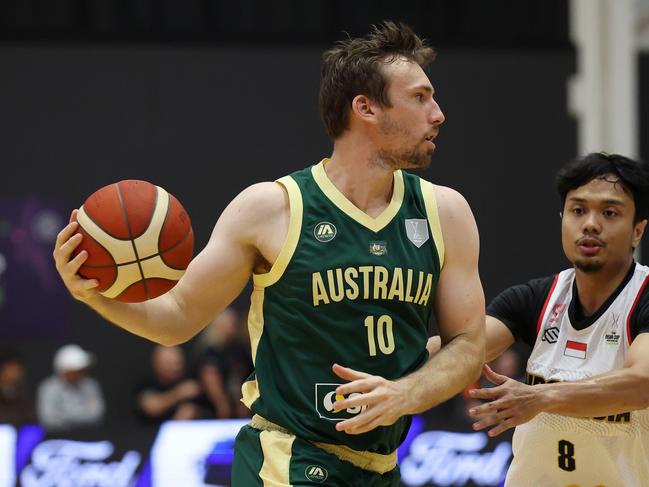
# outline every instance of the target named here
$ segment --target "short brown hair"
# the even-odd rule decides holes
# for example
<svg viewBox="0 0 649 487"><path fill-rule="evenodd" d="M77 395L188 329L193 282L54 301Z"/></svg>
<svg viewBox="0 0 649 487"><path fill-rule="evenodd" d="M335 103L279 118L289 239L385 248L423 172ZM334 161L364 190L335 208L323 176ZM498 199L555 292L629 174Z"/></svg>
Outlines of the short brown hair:
<svg viewBox="0 0 649 487"><path fill-rule="evenodd" d="M386 21L380 26L373 25L371 32L364 38L350 38L338 42L323 54L319 100L321 116L328 135L333 139L339 137L348 126L351 103L355 96L364 94L384 106L391 106L388 94L388 82L381 69L382 65L404 58L416 63L424 68L435 60L435 51L416 35L410 27L402 23L396 24L390 21Z"/></svg>

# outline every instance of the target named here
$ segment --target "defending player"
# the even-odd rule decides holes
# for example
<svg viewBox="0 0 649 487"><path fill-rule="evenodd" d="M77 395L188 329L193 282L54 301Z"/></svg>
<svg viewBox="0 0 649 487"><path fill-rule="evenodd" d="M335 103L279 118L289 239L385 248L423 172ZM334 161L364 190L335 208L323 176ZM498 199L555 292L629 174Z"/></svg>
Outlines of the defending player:
<svg viewBox="0 0 649 487"><path fill-rule="evenodd" d="M243 400L255 414L250 426L243 428L237 439L232 485L243 487L262 485L345 485L390 486L399 484L396 450L408 430L409 415L428 409L452 396L477 377L484 355L484 299L478 273L478 233L466 200L453 190L425 182L401 169L427 167L435 147L434 141L444 118L423 67L433 61L434 53L408 27L387 22L364 38L345 40L324 54L320 98L322 117L335 146L331 158L275 182L252 185L237 196L223 212L205 249L195 258L175 288L164 296L136 305L107 300L93 291L94 282L81 279L76 272L87 255L69 258L80 237L71 223L59 235L54 253L58 270L72 295L124 329L169 346L189 339L238 295L253 275L249 328L256 373L243 385ZM426 349L428 319L434 307L445 346L430 361Z"/></svg>
<svg viewBox="0 0 649 487"><path fill-rule="evenodd" d="M564 253L574 267L553 276L536 280L504 290L489 306L487 312L487 361L495 358L519 338L533 347L527 366L527 385L495 373L485 365L485 376L498 387L470 391L473 397L493 400L471 410L470 414L476 418L475 429L488 429L492 437L516 425L513 444L514 458L507 476L506 486L557 486L562 485L639 487L649 485L649 336L649 268L634 262L633 251L639 244L647 223L649 208L649 166L618 155L594 153L569 164L558 173L557 186L563 203L562 238Z"/></svg>

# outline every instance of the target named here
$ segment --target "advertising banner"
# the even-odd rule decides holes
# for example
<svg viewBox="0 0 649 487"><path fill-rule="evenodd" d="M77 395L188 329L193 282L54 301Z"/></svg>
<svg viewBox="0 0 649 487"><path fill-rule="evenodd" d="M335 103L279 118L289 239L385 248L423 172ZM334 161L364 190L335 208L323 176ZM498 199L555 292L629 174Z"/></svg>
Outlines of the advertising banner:
<svg viewBox="0 0 649 487"><path fill-rule="evenodd" d="M0 425L0 487L229 487L231 466L234 455L234 441L239 429L249 420L207 420L203 421L172 421L164 423L158 430L142 428L119 428L101 429L66 435L47 435L40 426L26 426L17 431L12 426ZM426 422L421 416L415 416L408 435L398 452L403 487L496 487L501 485L511 458L511 431L493 440L486 433L467 430L465 425L446 421L447 430Z"/></svg>

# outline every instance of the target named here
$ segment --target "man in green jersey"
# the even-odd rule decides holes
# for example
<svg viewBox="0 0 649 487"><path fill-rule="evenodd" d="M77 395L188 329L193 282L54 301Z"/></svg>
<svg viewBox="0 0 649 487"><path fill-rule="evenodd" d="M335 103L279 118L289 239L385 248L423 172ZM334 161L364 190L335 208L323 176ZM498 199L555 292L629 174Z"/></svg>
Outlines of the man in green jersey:
<svg viewBox="0 0 649 487"><path fill-rule="evenodd" d="M120 327L161 344L172 345L189 340L240 293L252 275L254 285L248 322L255 371L242 387L243 401L254 413L253 421L237 435L232 484L239 487L260 486L346 485L383 486L399 485L396 450L408 431L410 417L452 397L478 376L484 355L484 297L478 274L478 233L470 208L459 192L429 183L402 170L428 167L444 116L434 98L434 89L423 68L434 60L434 52L405 25L386 22L363 38L349 38L324 53L320 97L321 114L334 146L331 157L276 181L252 185L240 193L221 214L207 245L194 259L181 280L169 293L144 303L128 304L107 299L95 291L96 281L82 279L76 272L87 257L85 252L70 258L81 239L73 222L59 233L54 252L56 266L71 294ZM426 349L428 320L434 309L444 345L431 359Z"/></svg>

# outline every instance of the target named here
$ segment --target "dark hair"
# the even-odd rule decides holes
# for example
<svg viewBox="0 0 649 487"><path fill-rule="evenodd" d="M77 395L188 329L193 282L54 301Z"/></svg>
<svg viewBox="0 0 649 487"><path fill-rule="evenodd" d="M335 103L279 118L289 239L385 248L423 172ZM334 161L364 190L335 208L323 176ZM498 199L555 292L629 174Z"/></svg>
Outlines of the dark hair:
<svg viewBox="0 0 649 487"><path fill-rule="evenodd" d="M634 223L647 219L649 211L649 166L646 162L634 160L621 155L602 152L588 154L581 158L575 159L559 170L556 179L556 185L563 207L568 192L584 185L596 178L601 178L609 174L615 175L623 190L633 198L635 205Z"/></svg>
<svg viewBox="0 0 649 487"><path fill-rule="evenodd" d="M22 363L22 358L21 354L17 351L11 348L2 348L0 351L0 368L2 368L5 364L10 363Z"/></svg>
<svg viewBox="0 0 649 487"><path fill-rule="evenodd" d="M435 60L435 51L414 33L411 28L402 23L397 24L387 20L380 26L372 25L372 31L364 38L350 38L336 43L334 47L323 53L319 99L321 116L328 135L334 140L347 129L352 100L359 94L364 94L384 106L391 106L388 94L388 82L381 69L383 65L404 57L424 68Z"/></svg>

